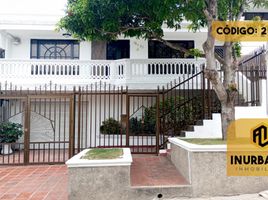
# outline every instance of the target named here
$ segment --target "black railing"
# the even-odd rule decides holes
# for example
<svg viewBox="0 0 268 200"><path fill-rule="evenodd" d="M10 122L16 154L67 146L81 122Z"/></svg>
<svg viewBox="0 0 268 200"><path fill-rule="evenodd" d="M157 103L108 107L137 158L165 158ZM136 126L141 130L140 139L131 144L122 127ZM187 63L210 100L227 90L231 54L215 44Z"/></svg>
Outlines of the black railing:
<svg viewBox="0 0 268 200"><path fill-rule="evenodd" d="M209 80L205 78L204 71L202 71L182 81L179 79L178 83L172 82L162 89L161 93L160 110L160 119L161 129L160 131L163 142L167 137L174 136L185 136L185 131L189 131L193 130L193 126L197 124L202 124L202 120L207 119L211 119L213 113L221 113L221 104ZM262 79L258 70L252 69L241 69L236 71L235 75L236 77L236 82L237 94L235 100L235 106L260 106L261 84ZM219 72L220 77L223 81L223 73Z"/></svg>

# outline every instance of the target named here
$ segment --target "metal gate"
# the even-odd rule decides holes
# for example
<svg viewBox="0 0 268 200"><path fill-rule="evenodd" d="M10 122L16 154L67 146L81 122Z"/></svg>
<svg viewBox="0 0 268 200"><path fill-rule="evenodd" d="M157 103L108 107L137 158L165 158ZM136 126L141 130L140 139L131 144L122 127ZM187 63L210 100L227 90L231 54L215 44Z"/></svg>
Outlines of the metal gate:
<svg viewBox="0 0 268 200"><path fill-rule="evenodd" d="M22 126L23 135L15 142L4 142L0 144L0 148L1 152L0 157L0 165L12 164L14 165L25 164L39 164L64 163L67 159L73 155L72 146L73 129L71 129L72 125L73 117L72 109L73 99L71 95L63 94L47 94L43 95L37 94L30 94L26 95L22 93L11 93L7 95L1 95L0 117L0 122L8 125L12 125L12 123L19 124Z"/></svg>
<svg viewBox="0 0 268 200"><path fill-rule="evenodd" d="M127 88L118 87L108 84L97 83L74 91L74 105L75 103L74 112L74 144L75 154L86 148L100 148L123 147L130 147L133 154L134 153L158 153L159 145L157 137L159 137L159 129L157 125L159 122L158 112L155 112L159 102L158 93L150 94L138 94L129 92ZM144 126L141 116L136 115L142 113L150 109L154 111L152 118L153 122L149 125L153 127L149 131L146 129L133 129L133 122L134 118L139 123L135 125L139 125ZM144 115L145 119L148 119L148 115Z"/></svg>
<svg viewBox="0 0 268 200"><path fill-rule="evenodd" d="M132 153L144 153L142 154L150 153L154 153L158 154L159 148L160 121L159 120L159 94L128 94L127 97L127 106L126 104L127 112L127 144L131 149Z"/></svg>
<svg viewBox="0 0 268 200"><path fill-rule="evenodd" d="M55 94L53 95L38 95L28 96L28 101L26 105L25 120L25 137L24 141L25 145L24 151L26 152L26 158L24 163L26 164L31 163L29 164L41 163L45 164L52 163L64 163L67 159L73 155L73 123L73 96L65 94L61 94L59 95Z"/></svg>

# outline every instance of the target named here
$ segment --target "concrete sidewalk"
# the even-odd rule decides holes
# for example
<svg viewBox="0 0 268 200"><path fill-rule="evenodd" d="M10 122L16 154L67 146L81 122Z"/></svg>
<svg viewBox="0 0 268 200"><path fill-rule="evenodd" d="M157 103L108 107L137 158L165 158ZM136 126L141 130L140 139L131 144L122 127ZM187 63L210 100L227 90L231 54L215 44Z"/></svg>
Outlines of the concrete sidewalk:
<svg viewBox="0 0 268 200"><path fill-rule="evenodd" d="M164 199L166 200L267 200L267 198L264 198L262 197L258 194L246 194L242 195L234 196L216 197L211 197L195 198L180 198L168 199ZM163 199L165 198L161 198Z"/></svg>

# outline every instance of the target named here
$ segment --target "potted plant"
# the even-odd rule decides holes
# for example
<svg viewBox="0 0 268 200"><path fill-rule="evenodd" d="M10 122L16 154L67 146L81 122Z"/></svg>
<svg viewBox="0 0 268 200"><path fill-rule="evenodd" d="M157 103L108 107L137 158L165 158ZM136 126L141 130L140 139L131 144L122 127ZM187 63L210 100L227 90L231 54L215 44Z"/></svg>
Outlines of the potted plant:
<svg viewBox="0 0 268 200"><path fill-rule="evenodd" d="M4 122L0 123L0 143L2 147L1 154L3 154L4 155L13 153L13 151L11 148L11 144L9 143L13 143L17 140L23 135L22 126L21 124L9 122Z"/></svg>

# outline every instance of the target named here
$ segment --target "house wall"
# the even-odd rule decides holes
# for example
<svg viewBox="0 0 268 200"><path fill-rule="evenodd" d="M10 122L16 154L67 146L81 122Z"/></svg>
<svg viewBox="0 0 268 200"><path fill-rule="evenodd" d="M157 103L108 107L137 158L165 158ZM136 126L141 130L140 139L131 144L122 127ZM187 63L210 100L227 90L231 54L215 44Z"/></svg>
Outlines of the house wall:
<svg viewBox="0 0 268 200"><path fill-rule="evenodd" d="M10 38L8 38L6 34L2 33L1 32L0 30L0 48L4 49L5 51L5 58L9 58L11 56L10 53L12 47L11 46L11 42Z"/></svg>
<svg viewBox="0 0 268 200"><path fill-rule="evenodd" d="M148 57L148 42L147 40L132 38L130 40L130 58L133 59L147 59Z"/></svg>
<svg viewBox="0 0 268 200"><path fill-rule="evenodd" d="M42 30L43 31L31 30L22 30L14 31L10 32L17 37L21 38L21 43L17 45L10 44L8 49L5 45L8 56L8 58L17 59L30 59L30 40L33 39L73 39L71 38L64 38L61 34L54 31ZM164 36L166 40L195 40L195 48L202 50L202 45L206 38L206 32L200 32L194 33L186 31L180 31L178 32L166 32ZM130 39L130 59L148 59L148 40L133 38L127 38L119 37L119 39ZM80 60L90 60L92 57L92 46L91 42L86 42L82 41L80 44Z"/></svg>
<svg viewBox="0 0 268 200"><path fill-rule="evenodd" d="M29 35L30 36L24 35L20 37L21 41L21 43L17 45L11 44L9 49L8 47L7 49L8 57L6 58L19 59L30 59L31 45L31 39L67 39L58 34L55 34L54 32L54 36L43 36L40 34L41 36L36 36L34 33L33 36ZM90 60L91 58L91 43L89 42L82 41L80 44L80 60Z"/></svg>

